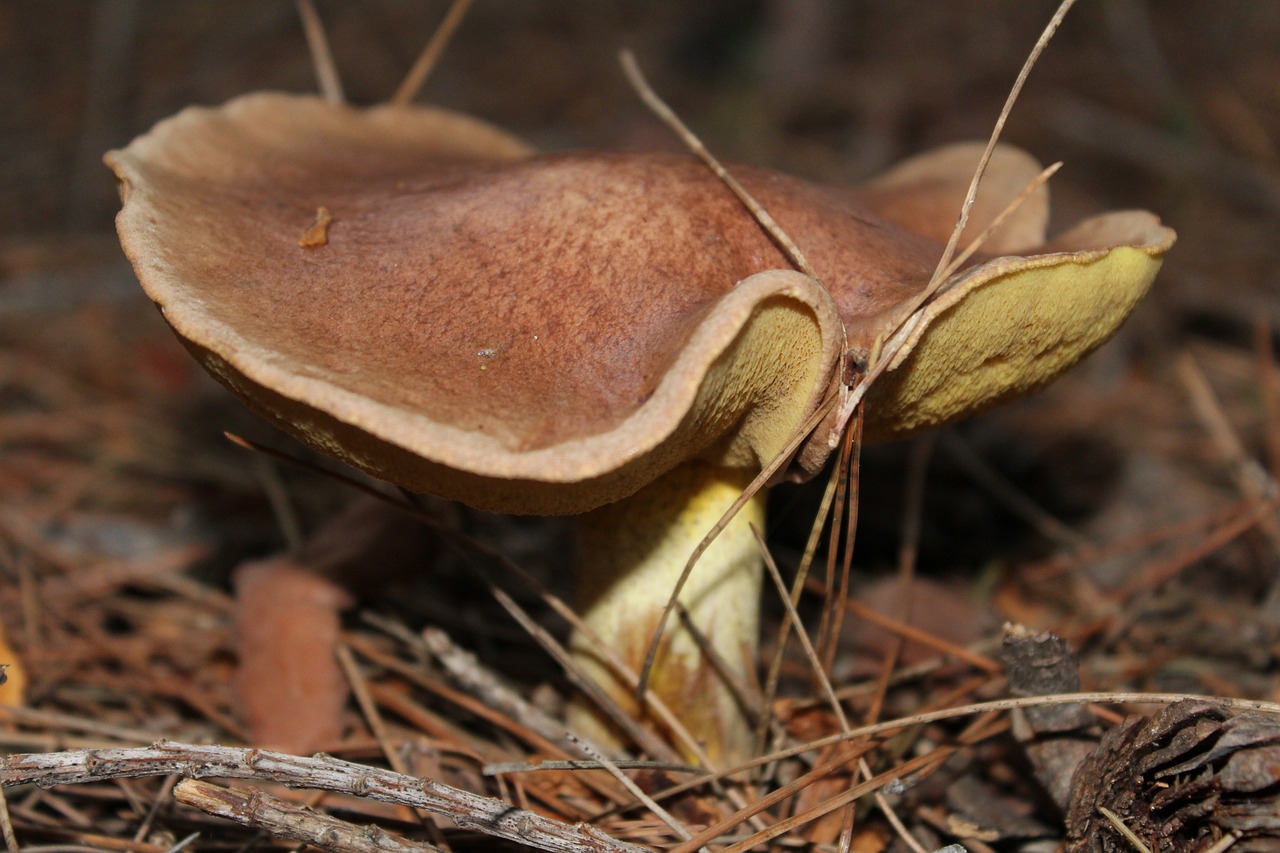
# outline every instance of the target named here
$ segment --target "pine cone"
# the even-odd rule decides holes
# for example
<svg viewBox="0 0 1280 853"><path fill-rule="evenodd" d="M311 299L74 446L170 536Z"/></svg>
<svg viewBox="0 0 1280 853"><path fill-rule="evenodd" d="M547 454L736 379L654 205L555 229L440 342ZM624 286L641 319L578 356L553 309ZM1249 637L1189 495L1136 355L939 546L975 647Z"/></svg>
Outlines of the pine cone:
<svg viewBox="0 0 1280 853"><path fill-rule="evenodd" d="M1203 702L1187 701L1173 704L1151 718L1132 717L1107 733L1098 749L1077 770L1072 781L1072 795L1067 817L1067 853L1132 853L1133 847L1099 809L1108 808L1153 851L1191 853L1205 851L1225 835L1240 834L1230 853L1257 853L1280 850L1280 719L1253 714L1233 715L1219 707Z"/></svg>

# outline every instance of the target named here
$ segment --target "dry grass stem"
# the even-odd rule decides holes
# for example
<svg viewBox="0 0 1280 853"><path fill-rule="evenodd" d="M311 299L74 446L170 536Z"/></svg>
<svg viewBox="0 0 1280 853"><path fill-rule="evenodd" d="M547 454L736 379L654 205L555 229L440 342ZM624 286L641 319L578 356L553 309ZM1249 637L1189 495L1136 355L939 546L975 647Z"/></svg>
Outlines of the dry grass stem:
<svg viewBox="0 0 1280 853"><path fill-rule="evenodd" d="M836 495L838 485L843 482L842 467L838 463L829 476L802 555L797 568L789 596L792 607L798 605L825 525L825 520L831 516L831 508ZM791 635L792 620L784 619L779 623L773 655L769 662L763 692L761 718L758 725L756 753L763 751L773 719L771 709L777 695L787 644Z"/></svg>
<svg viewBox="0 0 1280 853"><path fill-rule="evenodd" d="M1231 468L1233 477L1244 497L1256 502L1274 500L1280 496L1280 485L1260 462L1248 454L1238 432L1229 419L1203 371L1189 351L1184 351L1177 361L1178 374L1184 385L1195 412L1226 465ZM1261 522L1262 528L1270 540L1274 554L1280 555L1280 519L1270 515Z"/></svg>
<svg viewBox="0 0 1280 853"><path fill-rule="evenodd" d="M911 308L900 326L889 339L871 365L870 370L848 394L842 405L840 423L846 423L866 392L866 388L885 370L919 321L921 308L936 294L938 289L946 280L947 272L951 267L961 237L968 223L968 218L991 156L1000 138L1004 126L1032 69L1076 0L1063 0L1027 57L1008 95L989 136L988 142L976 168L955 227L939 261L929 284L911 303ZM1029 195L1029 190L1018 197L1019 201Z"/></svg>
<svg viewBox="0 0 1280 853"><path fill-rule="evenodd" d="M391 103L401 106L409 105L416 97L434 69L457 28L464 18L472 0L453 0L443 19L391 99Z"/></svg>
<svg viewBox="0 0 1280 853"><path fill-rule="evenodd" d="M326 100L332 103L343 103L346 99L324 27L315 8L313 0L296 0L296 4L311 55L319 89Z"/></svg>
<svg viewBox="0 0 1280 853"><path fill-rule="evenodd" d="M0 787L0 833L3 837L8 853L19 853L20 850L10 817L8 802L2 787Z"/></svg>
<svg viewBox="0 0 1280 853"><path fill-rule="evenodd" d="M752 530L764 560L766 572L772 581L789 618L793 621L795 635L799 641L809 663L812 675L826 699L841 729L845 731L849 729L848 721L840 701L800 619L776 564L759 531L753 525Z"/></svg>
<svg viewBox="0 0 1280 853"><path fill-rule="evenodd" d="M684 143L742 203L750 213L777 244L800 272L816 280L820 279L800 249L759 202L733 176L657 94L645 79L633 54L625 49L619 56L623 70L632 86L642 100Z"/></svg>

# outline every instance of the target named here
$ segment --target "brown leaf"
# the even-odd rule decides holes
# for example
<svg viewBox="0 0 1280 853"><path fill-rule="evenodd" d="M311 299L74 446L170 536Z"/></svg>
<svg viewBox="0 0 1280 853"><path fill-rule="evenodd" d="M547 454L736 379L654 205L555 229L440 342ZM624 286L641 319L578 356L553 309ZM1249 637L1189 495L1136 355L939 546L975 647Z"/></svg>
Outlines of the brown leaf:
<svg viewBox="0 0 1280 853"><path fill-rule="evenodd" d="M340 630L340 610L350 602L346 593L335 584L286 556L241 565L236 574L239 667L236 685L254 745L305 755L337 740L341 733L341 717L349 689L333 654Z"/></svg>

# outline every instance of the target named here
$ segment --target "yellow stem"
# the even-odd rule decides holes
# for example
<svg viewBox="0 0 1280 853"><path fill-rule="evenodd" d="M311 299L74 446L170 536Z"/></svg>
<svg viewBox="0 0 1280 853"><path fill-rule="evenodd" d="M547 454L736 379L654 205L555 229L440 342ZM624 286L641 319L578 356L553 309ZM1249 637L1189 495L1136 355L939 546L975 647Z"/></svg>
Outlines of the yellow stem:
<svg viewBox="0 0 1280 853"><path fill-rule="evenodd" d="M581 558L578 581L579 610L586 624L628 665L639 671L652 632L689 555L751 480L749 474L700 463L685 463L629 498L581 517ZM740 684L756 657L761 581L761 560L750 527L763 525L764 497L758 494L735 517L698 561L679 599L697 629ZM680 620L672 620L662 641L649 686L705 748L712 762L733 764L750 756L752 737L747 718L728 683ZM575 659L629 712L639 714L629 686L616 679L584 636L575 636L570 643ZM600 743L618 743L599 714L583 702L570 709L570 726Z"/></svg>

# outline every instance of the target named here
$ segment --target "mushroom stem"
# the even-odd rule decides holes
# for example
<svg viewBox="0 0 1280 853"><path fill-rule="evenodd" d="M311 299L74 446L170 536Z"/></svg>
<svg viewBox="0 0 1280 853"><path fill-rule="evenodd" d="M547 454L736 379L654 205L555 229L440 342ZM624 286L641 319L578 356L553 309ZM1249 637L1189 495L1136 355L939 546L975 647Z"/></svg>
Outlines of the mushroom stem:
<svg viewBox="0 0 1280 853"><path fill-rule="evenodd" d="M581 558L578 583L582 620L633 670L639 672L653 631L690 554L750 482L749 473L694 461L678 467L629 498L586 514L580 522ZM757 647L762 560L750 528L763 522L764 502L762 493L746 504L697 562L679 598L693 624L739 684L754 663ZM716 764L747 758L753 741L748 719L729 683L681 620L671 620L661 642L647 688L671 709ZM570 642L575 661L630 713L645 720L632 695L632 687L615 678L585 636L577 635ZM607 744L618 740L597 710L582 700L569 710L572 729Z"/></svg>

